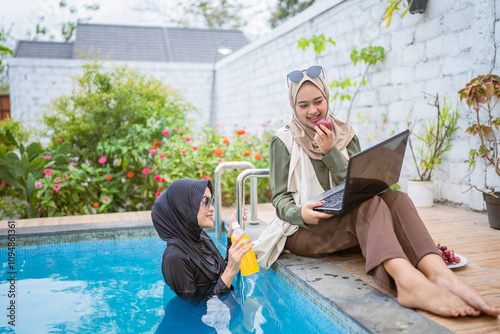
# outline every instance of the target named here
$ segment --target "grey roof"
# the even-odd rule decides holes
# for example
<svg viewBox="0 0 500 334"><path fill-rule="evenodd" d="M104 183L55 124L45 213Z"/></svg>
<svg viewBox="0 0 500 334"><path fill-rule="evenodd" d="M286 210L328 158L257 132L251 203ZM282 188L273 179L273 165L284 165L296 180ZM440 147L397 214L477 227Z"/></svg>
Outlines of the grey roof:
<svg viewBox="0 0 500 334"><path fill-rule="evenodd" d="M61 59L69 59L73 58L73 43L67 42L51 42L29 41L19 41L17 44L14 55L15 57L32 58L38 58Z"/></svg>
<svg viewBox="0 0 500 334"><path fill-rule="evenodd" d="M44 58L77 59L80 51L87 54L93 49L92 56L98 51L101 57L108 56L110 60L139 61L166 62L182 62L211 63L218 47L229 46L234 52L247 44L246 38L240 30L233 30L153 27L95 24L78 24L74 43L62 42L45 42L19 41L13 56L20 58ZM218 59L224 56L217 53Z"/></svg>

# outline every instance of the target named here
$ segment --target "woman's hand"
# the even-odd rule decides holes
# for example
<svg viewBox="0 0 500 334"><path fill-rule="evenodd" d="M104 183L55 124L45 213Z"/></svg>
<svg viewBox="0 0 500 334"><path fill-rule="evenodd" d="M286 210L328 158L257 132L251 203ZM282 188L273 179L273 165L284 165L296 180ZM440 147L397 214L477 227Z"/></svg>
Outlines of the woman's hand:
<svg viewBox="0 0 500 334"><path fill-rule="evenodd" d="M235 239L228 251L228 262L225 270L221 277L221 278L228 288L231 287L232 281L238 272L243 256L251 250L254 244L248 239L241 239L247 234L245 233L235 238Z"/></svg>
<svg viewBox="0 0 500 334"><path fill-rule="evenodd" d="M313 225L317 225L319 223L320 219L329 218L333 216L333 215L317 211L314 211L313 208L321 206L324 204L324 200L319 202L309 202L304 204L301 208L301 212L302 220L303 220L305 224Z"/></svg>
<svg viewBox="0 0 500 334"><path fill-rule="evenodd" d="M314 138L315 141L319 147L321 152L325 155L329 153L333 148L335 143L334 142L332 133L328 128L323 125L313 127L316 131Z"/></svg>

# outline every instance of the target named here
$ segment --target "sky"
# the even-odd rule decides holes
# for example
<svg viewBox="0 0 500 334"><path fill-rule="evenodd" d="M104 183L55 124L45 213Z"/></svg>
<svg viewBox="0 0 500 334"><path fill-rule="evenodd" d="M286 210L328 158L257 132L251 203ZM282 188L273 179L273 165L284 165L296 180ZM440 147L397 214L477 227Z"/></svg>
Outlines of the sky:
<svg viewBox="0 0 500 334"><path fill-rule="evenodd" d="M69 6L76 6L80 17L93 17L88 23L124 24L128 25L173 26L168 20L166 13L176 18L175 5L178 1L168 0L65 0ZM52 28L53 41L64 41L59 33L61 23L69 21L72 17L67 10L59 9L59 0L0 0L0 28L6 31L10 29L13 40L26 39L26 31L34 32L40 16L44 16L48 26ZM250 23L245 27L241 28L249 40L254 40L272 30L267 23L270 13L270 9L275 7L277 0L240 0L245 3L255 5L250 9L241 13ZM94 12L86 12L82 5L99 3L100 9ZM154 13L145 9L150 4L156 5L163 14ZM51 40L48 36L39 40ZM15 45L6 45L13 48ZM192 22L195 27L197 22Z"/></svg>

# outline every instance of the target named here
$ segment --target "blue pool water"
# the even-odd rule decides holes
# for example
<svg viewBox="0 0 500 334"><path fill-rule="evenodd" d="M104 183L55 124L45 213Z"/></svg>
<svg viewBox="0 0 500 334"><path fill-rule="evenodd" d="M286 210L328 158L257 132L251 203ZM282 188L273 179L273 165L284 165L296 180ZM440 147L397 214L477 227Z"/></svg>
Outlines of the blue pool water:
<svg viewBox="0 0 500 334"><path fill-rule="evenodd" d="M0 271L0 310L0 333L212 333L343 333L325 315L275 273L262 271L244 278L238 277L234 292L219 299L211 299L205 307L192 307L180 300L164 283L160 266L165 243L156 237L145 237L128 240L109 240L74 242L56 242L46 245L25 246L16 248L16 327L7 324L8 287L7 249L0 249L0 255L3 265Z"/></svg>

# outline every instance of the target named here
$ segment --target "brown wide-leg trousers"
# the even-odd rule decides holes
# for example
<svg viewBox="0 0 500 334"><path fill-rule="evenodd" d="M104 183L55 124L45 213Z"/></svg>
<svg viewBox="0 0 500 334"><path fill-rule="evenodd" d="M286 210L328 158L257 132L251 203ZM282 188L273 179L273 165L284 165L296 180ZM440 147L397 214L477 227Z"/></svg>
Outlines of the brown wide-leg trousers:
<svg viewBox="0 0 500 334"><path fill-rule="evenodd" d="M431 253L439 254L435 244L409 197L404 193L397 191L389 191L366 201L358 207L343 215L323 219L316 225L307 225L311 229L300 228L291 236L287 238L285 248L296 255L308 257L319 257L331 254L338 251L359 245L366 260L366 272L372 276L378 285L396 291L395 283L385 270L382 264L385 260L393 258L403 258L409 261L415 267L424 255Z"/></svg>

